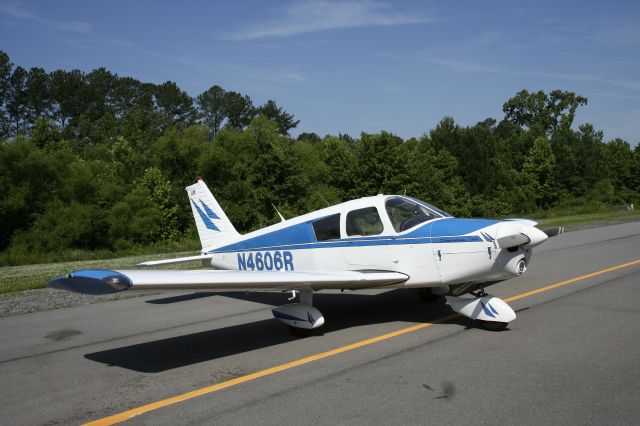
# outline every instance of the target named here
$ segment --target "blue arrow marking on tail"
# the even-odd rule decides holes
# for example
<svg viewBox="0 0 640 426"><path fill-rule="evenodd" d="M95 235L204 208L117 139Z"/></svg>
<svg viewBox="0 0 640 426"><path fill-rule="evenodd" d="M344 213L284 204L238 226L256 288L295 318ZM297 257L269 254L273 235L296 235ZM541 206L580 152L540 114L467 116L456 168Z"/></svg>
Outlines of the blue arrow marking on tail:
<svg viewBox="0 0 640 426"><path fill-rule="evenodd" d="M191 200L192 204L196 210L207 228L211 230L220 232L220 231L215 225L212 221L200 208L196 203Z"/></svg>
<svg viewBox="0 0 640 426"><path fill-rule="evenodd" d="M204 210L209 218L214 219L219 219L219 218L215 213L215 212L208 207L201 199L200 201Z"/></svg>

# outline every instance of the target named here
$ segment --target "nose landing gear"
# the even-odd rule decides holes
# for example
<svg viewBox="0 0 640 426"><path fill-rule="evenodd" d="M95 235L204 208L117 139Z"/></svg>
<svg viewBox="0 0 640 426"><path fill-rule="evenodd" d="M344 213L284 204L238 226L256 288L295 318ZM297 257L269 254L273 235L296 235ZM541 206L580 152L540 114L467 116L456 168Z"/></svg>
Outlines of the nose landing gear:
<svg viewBox="0 0 640 426"><path fill-rule="evenodd" d="M508 324L516 319L516 315L512 308L504 301L497 297L487 294L482 286L475 292L470 292L475 298L458 297L450 296L447 297L447 302L454 311L468 318L478 321L484 328L494 331L502 330L506 329Z"/></svg>

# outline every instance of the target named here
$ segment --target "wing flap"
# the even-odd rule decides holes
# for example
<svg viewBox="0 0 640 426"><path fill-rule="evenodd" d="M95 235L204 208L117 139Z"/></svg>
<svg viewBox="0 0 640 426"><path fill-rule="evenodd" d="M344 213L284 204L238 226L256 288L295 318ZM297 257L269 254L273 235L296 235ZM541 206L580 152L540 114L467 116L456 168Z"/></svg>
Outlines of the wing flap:
<svg viewBox="0 0 640 426"><path fill-rule="evenodd" d="M256 272L238 271L203 270L85 270L74 272L57 278L48 283L48 287L86 294L106 294L129 289L139 290L283 290L310 287L316 290L325 289L359 289L390 285L406 281L409 277L403 273L386 271L339 271L307 272L285 271Z"/></svg>

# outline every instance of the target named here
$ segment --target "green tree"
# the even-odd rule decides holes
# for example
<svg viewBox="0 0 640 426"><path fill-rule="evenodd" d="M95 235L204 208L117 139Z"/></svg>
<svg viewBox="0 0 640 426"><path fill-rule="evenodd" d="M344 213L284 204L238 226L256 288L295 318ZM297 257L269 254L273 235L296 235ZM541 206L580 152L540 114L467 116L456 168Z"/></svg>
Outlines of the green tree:
<svg viewBox="0 0 640 426"><path fill-rule="evenodd" d="M640 195L640 142L635 146L634 153L633 172L632 175L632 189ZM637 207L640 208L640 205Z"/></svg>
<svg viewBox="0 0 640 426"><path fill-rule="evenodd" d="M529 180L529 182L533 189L534 195L537 205L543 208L549 208L556 199L556 195L554 189L554 175L555 157L548 141L543 137L537 137L525 159L523 167L523 173Z"/></svg>
<svg viewBox="0 0 640 426"><path fill-rule="evenodd" d="M211 134L210 138L213 140L218 132L221 128L226 118L225 97L226 92L219 85L215 85L204 92L197 96L197 103L201 118L203 124L207 126L210 130Z"/></svg>
<svg viewBox="0 0 640 426"><path fill-rule="evenodd" d="M161 211L153 202L148 192L144 187L139 185L134 187L122 200L111 207L108 212L107 219L109 244L116 250L129 248L133 245L148 245L161 240L163 236L163 216Z"/></svg>
<svg viewBox="0 0 640 426"><path fill-rule="evenodd" d="M18 137L16 141L0 144L0 221L3 230L0 234L0 250L6 249L13 234L18 230L30 227L39 216L45 211L47 206L60 190L61 182L68 169L68 165L74 161L74 156L67 151L63 150L47 153L43 152L33 144Z"/></svg>
<svg viewBox="0 0 640 426"><path fill-rule="evenodd" d="M51 93L52 101L52 118L64 129L69 125L73 126L80 115L87 110L86 93L86 80L82 72L78 70L67 71L61 70L57 70L50 74ZM66 135L72 137L74 132L70 131Z"/></svg>
<svg viewBox="0 0 640 426"><path fill-rule="evenodd" d="M269 100L257 109L257 113L265 115L267 118L276 122L279 133L284 136L288 136L290 130L299 124L299 120L294 120L294 116L292 114L288 114L283 108L277 106L274 100Z"/></svg>
<svg viewBox="0 0 640 426"><path fill-rule="evenodd" d="M403 143L402 139L385 131L378 134L370 134L362 133L360 140L356 145L356 162L358 169L357 181L358 187L358 196L374 195L385 192L385 189L393 191L400 190L401 180L395 178L400 174L405 174L406 162L404 158L397 156L400 152L400 147Z"/></svg>
<svg viewBox="0 0 640 426"><path fill-rule="evenodd" d="M208 135L209 131L205 126L193 125L183 129L168 128L158 140L153 149L155 159L155 163L159 169L163 171L170 180L175 182L179 185L186 185L192 183L194 179L199 173L197 168L200 157L208 145Z"/></svg>
<svg viewBox="0 0 640 426"><path fill-rule="evenodd" d="M51 102L49 76L44 69L35 67L29 70L26 80L26 101L27 103L26 120L29 126L33 126L39 118L49 118L51 110Z"/></svg>
<svg viewBox="0 0 640 426"><path fill-rule="evenodd" d="M48 119L44 118L38 118L35 123L32 130L31 142L41 149L49 149L54 147L62 138L61 134L57 126Z"/></svg>
<svg viewBox="0 0 640 426"><path fill-rule="evenodd" d="M224 94L224 109L228 120L227 124L232 128L236 130L242 130L247 127L255 115L255 109L251 100L248 96L243 96L237 92L229 91Z"/></svg>
<svg viewBox="0 0 640 426"><path fill-rule="evenodd" d="M197 114L193 103L193 99L185 92L180 89L175 82L169 81L155 87L155 97L158 110L163 118L164 128L168 126L175 125L182 127L186 127L192 125L195 121Z"/></svg>
<svg viewBox="0 0 640 426"><path fill-rule="evenodd" d="M586 188L592 187L595 183L603 179L607 178L608 168L606 161L606 148L603 139L603 132L595 130L592 124L584 124L579 127L579 131L574 134L574 149L578 166L578 176L585 180Z"/></svg>
<svg viewBox="0 0 640 426"><path fill-rule="evenodd" d="M606 144L605 153L606 163L609 169L608 174L616 190L631 188L633 183L634 154L628 142L617 138Z"/></svg>
<svg viewBox="0 0 640 426"><path fill-rule="evenodd" d="M11 125L11 134L17 135L24 131L28 115L27 108L28 103L27 80L28 72L23 68L19 66L14 69L9 80L9 87L6 104L6 108Z"/></svg>
<svg viewBox="0 0 640 426"><path fill-rule="evenodd" d="M176 200L173 196L173 186L171 182L163 177L162 172L158 169L153 167L145 170L144 174L137 184L138 187L147 191L149 197L155 206L160 212L162 217L161 224L161 238L164 240L169 240L177 238L180 234L178 219L179 206L176 204Z"/></svg>
<svg viewBox="0 0 640 426"><path fill-rule="evenodd" d="M436 149L433 142L427 134L417 140L411 140L407 142L408 160L407 164L408 182L405 188L407 194L440 207L455 215L466 216L470 214L470 196L461 177L457 174L458 168L458 163L455 157L444 148Z"/></svg>
<svg viewBox="0 0 640 426"><path fill-rule="evenodd" d="M10 82L11 74L12 76L13 65L10 61L9 56L4 52L0 50L0 140L3 140L9 136L10 132L11 121L7 111L9 96Z"/></svg>
<svg viewBox="0 0 640 426"><path fill-rule="evenodd" d="M526 90L522 90L502 106L505 114L505 119L520 127L526 127L536 136L549 136L559 130L570 130L578 106L587 104L587 98L566 91L554 90L547 94L543 91L530 93Z"/></svg>
<svg viewBox="0 0 640 426"><path fill-rule="evenodd" d="M64 203L55 199L28 230L19 232L13 237L11 251L26 254L40 253L44 254L67 249L77 249L92 250L101 247L106 226L102 212L90 205L85 205L74 201L70 203Z"/></svg>
<svg viewBox="0 0 640 426"><path fill-rule="evenodd" d="M323 141L323 153L322 158L328 169L327 174L327 184L333 187L338 192L339 201L344 201L356 197L357 185L357 163L355 155L351 146L345 141L333 136L327 136Z"/></svg>

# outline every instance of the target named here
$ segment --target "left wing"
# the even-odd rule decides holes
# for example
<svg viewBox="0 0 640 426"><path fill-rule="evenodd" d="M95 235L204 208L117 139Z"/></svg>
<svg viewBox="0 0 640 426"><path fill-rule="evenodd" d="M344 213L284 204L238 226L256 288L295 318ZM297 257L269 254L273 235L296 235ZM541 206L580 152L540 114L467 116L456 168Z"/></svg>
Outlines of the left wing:
<svg viewBox="0 0 640 426"><path fill-rule="evenodd" d="M135 290L214 290L218 289L249 290L284 290L308 287L315 290L326 289L359 289L389 285L406 281L409 277L403 273L386 271L334 271L312 272L283 271L258 272L219 270L81 270L56 278L48 283L47 287L86 294L98 295L114 293L130 289Z"/></svg>

